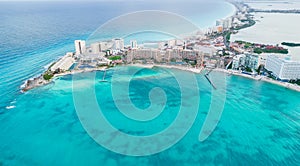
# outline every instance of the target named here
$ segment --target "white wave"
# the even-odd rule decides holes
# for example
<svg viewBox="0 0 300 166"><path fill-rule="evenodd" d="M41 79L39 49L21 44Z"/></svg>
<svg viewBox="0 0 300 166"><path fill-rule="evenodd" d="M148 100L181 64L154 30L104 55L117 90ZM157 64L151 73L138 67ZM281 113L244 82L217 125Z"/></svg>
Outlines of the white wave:
<svg viewBox="0 0 300 166"><path fill-rule="evenodd" d="M17 106L12 105L10 106L6 106L6 109L12 109L16 107Z"/></svg>
<svg viewBox="0 0 300 166"><path fill-rule="evenodd" d="M48 64L43 67L46 71L54 62L52 62Z"/></svg>
<svg viewBox="0 0 300 166"><path fill-rule="evenodd" d="M20 89L21 89L25 88L28 81L27 79L20 87Z"/></svg>
<svg viewBox="0 0 300 166"><path fill-rule="evenodd" d="M9 103L11 104L15 104L16 103L16 99L11 102Z"/></svg>
<svg viewBox="0 0 300 166"><path fill-rule="evenodd" d="M58 57L53 61L43 67L45 70L49 70L48 69L51 65L55 63L63 57L64 56L60 56Z"/></svg>

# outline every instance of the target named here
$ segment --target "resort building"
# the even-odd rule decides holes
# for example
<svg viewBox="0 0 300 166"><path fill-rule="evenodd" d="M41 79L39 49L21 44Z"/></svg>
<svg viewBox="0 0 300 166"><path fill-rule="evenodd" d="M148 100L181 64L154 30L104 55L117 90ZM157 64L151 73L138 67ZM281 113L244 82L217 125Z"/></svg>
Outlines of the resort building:
<svg viewBox="0 0 300 166"><path fill-rule="evenodd" d="M130 43L130 47L134 49L139 47L138 46L138 45L136 40L131 40Z"/></svg>
<svg viewBox="0 0 300 166"><path fill-rule="evenodd" d="M282 80L295 80L300 79L300 62L298 61L284 60L286 59L279 58L273 55L269 55L267 58L266 64L265 67L268 71L272 72L272 75L276 77L277 79Z"/></svg>
<svg viewBox="0 0 300 166"><path fill-rule="evenodd" d="M123 50L124 48L124 40L122 39L113 39L113 49L116 50Z"/></svg>
<svg viewBox="0 0 300 166"><path fill-rule="evenodd" d="M149 59L147 60L161 59L160 52L159 50L155 49L135 49L128 51L128 53L126 57L127 63L130 63L134 60L145 60Z"/></svg>
<svg viewBox="0 0 300 166"><path fill-rule="evenodd" d="M102 51L100 43L94 43L92 44L91 45L91 52L94 54L98 54Z"/></svg>
<svg viewBox="0 0 300 166"><path fill-rule="evenodd" d="M259 65L258 66L259 62L258 64L259 60L259 56L255 54L251 54L247 53L244 55L246 55L245 60L245 67L247 67L253 69L257 69Z"/></svg>
<svg viewBox="0 0 300 166"><path fill-rule="evenodd" d="M259 55L258 64L259 67L260 65L265 66L267 57L264 55Z"/></svg>
<svg viewBox="0 0 300 166"><path fill-rule="evenodd" d="M134 49L129 51L126 57L127 63L130 63L134 61L151 61L161 63L172 62L176 62L178 63L184 61L182 60L187 60L196 61L200 63L201 63L203 58L203 54L201 51L193 50L173 49L162 50L156 49Z"/></svg>
<svg viewBox="0 0 300 166"><path fill-rule="evenodd" d="M216 27L222 27L223 30L229 30L232 26L232 21L233 23L231 16L230 18L217 20L216 23Z"/></svg>
<svg viewBox="0 0 300 166"><path fill-rule="evenodd" d="M67 53L67 54L54 64L50 69L50 70L54 72L54 71L61 70L65 71L70 69L70 68L73 64L75 61L74 56L73 58L73 53Z"/></svg>
<svg viewBox="0 0 300 166"><path fill-rule="evenodd" d="M176 40L174 38L173 40L169 40L168 43L168 48L172 48L176 46Z"/></svg>
<svg viewBox="0 0 300 166"><path fill-rule="evenodd" d="M76 55L85 54L86 52L86 42L82 40L75 40L75 45Z"/></svg>
<svg viewBox="0 0 300 166"><path fill-rule="evenodd" d="M232 69L236 70L240 70L240 67L245 66L245 61L246 55L242 54L238 55L235 55L237 56L233 57L232 65Z"/></svg>
<svg viewBox="0 0 300 166"><path fill-rule="evenodd" d="M240 70L242 68L249 67L247 68L256 69L259 67L259 56L255 54L251 54L247 53L245 54L241 54L237 55L234 57L233 58L232 65L232 69L236 70Z"/></svg>

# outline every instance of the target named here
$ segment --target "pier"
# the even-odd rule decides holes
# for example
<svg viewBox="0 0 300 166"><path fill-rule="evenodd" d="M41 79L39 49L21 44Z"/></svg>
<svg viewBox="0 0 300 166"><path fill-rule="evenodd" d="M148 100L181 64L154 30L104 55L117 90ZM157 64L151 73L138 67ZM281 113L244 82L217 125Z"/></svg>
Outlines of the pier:
<svg viewBox="0 0 300 166"><path fill-rule="evenodd" d="M212 71L214 69L212 69L209 71L204 75L205 77L211 85L216 91L217 88L216 87L209 77L209 75Z"/></svg>

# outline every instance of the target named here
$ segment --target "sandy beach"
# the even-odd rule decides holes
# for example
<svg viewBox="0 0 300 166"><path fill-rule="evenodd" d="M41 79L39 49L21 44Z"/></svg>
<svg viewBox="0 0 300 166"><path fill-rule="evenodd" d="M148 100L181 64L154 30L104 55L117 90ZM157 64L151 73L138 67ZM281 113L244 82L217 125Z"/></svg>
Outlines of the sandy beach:
<svg viewBox="0 0 300 166"><path fill-rule="evenodd" d="M277 81L265 76L253 76L241 73L238 71L231 70L219 69L214 69L214 71L228 73L226 74L231 74L233 75L242 77L252 79L258 81L262 81L274 84L279 86L284 87L288 89L300 92L300 86L293 84L290 83Z"/></svg>
<svg viewBox="0 0 300 166"><path fill-rule="evenodd" d="M203 69L203 67L199 68L186 67L182 66L168 65L151 64L150 64L131 64L126 66L133 66L145 68L150 68L150 69L154 67L158 67L172 69L177 69L185 71L187 71L199 74Z"/></svg>
<svg viewBox="0 0 300 166"><path fill-rule="evenodd" d="M297 85L284 82L277 81L272 79L265 76L253 76L241 73L240 71L221 69L222 68L217 68L212 71L214 71L226 73L230 75L233 75L242 77L250 79L257 81L262 81L274 84L293 90L300 92L300 86ZM40 81L30 86L25 87L21 90L24 92L34 88L37 87L45 85L53 81L55 78L60 77L67 75L79 74L80 73L96 71L103 71L107 69L107 67L103 67L101 68L97 68L83 69L65 72L64 73L56 74L53 77L50 81ZM205 68L201 67L202 68L195 68L180 66L169 65L149 64L131 64L125 66L134 66L138 67L151 69L154 67L158 67L170 69L176 69L194 73L196 74L200 74Z"/></svg>

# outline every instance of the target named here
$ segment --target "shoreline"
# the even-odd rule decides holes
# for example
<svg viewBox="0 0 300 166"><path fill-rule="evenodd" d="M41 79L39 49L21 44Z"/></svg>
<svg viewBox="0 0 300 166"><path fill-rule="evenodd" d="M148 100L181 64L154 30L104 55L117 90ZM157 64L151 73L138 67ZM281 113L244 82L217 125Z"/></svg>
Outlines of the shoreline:
<svg viewBox="0 0 300 166"><path fill-rule="evenodd" d="M39 87L44 86L51 83L52 82L57 78L62 77L68 75L72 75L81 73L97 71L103 71L107 69L107 67L102 67L100 68L89 68L77 70L69 71L63 73L55 74L53 76L50 80L46 80L42 79L42 75L41 75L37 77L26 80L20 87L22 93L26 92L32 89ZM30 81L35 81L31 85Z"/></svg>
<svg viewBox="0 0 300 166"><path fill-rule="evenodd" d="M275 80L272 79L268 77L264 76L252 76L238 72L239 71L236 71L228 70L224 69L217 68L212 71L222 72L228 74L234 75L235 76L247 78L256 81L261 81L275 85L286 88L287 89L295 91L300 92L300 87L299 85L293 84L286 82L282 82Z"/></svg>
<svg viewBox="0 0 300 166"><path fill-rule="evenodd" d="M128 65L123 65L126 66L131 66L145 68L151 69L155 67L157 67L169 69L176 69L184 71L191 72L196 74L200 74L204 68L203 67L199 68L186 67L182 66L170 65L152 64L130 64Z"/></svg>
<svg viewBox="0 0 300 166"><path fill-rule="evenodd" d="M275 85L280 86L280 87L295 91L300 92L300 86L286 82L282 82L275 80L272 79L265 76L253 76L241 73L242 72L232 70L228 70L220 68L214 68L213 71L225 73L227 74L245 78L250 79L254 81L261 81ZM151 69L155 67L158 67L168 69L175 69L183 71L190 72L196 74L201 74L203 70L207 69L203 67L197 68L188 67L172 65L151 64L130 64L128 65L123 65L121 66L127 67L131 66L133 67L137 67ZM103 68L98 68L84 69L78 70L57 74L55 74L51 80L35 86L30 88L23 89L22 92L25 92L34 88L46 85L52 82L57 78L62 77L68 75L80 74L81 73L99 71L103 71L107 70L107 67L101 67Z"/></svg>
<svg viewBox="0 0 300 166"><path fill-rule="evenodd" d="M109 67L103 67L99 68L90 68L78 69L70 71L66 71L62 73L56 74L54 74L52 78L49 80L44 80L43 78L43 74L34 78L31 78L25 81L25 83L20 86L21 92L25 92L34 88L46 85L54 81L55 79L56 78L68 75L78 74L80 73L98 71L103 71L107 69ZM293 84L285 82L281 82L276 80L273 80L267 77L263 76L253 76L242 73L238 71L222 69L223 68L216 68L212 70L214 71L221 72L229 74L250 79L257 81L262 81L274 84L292 90L300 92L300 86ZM185 66L172 65L160 64L126 64L121 66L134 66L138 67L151 69L154 67L158 67L170 69L176 69L184 71L191 72L196 74L200 74L205 68L204 67L196 68ZM226 18L233 17L235 16L236 12L240 11L239 7L234 3L232 2L226 1L234 8L232 12L226 16ZM58 61L55 61L50 64L56 63ZM247 27L245 28L241 28L244 29L249 28Z"/></svg>
<svg viewBox="0 0 300 166"><path fill-rule="evenodd" d="M42 74L36 77L27 79L20 87L20 91L23 93L30 90L35 88L38 87L46 85L50 83L56 78L60 77L61 76L76 74L85 72L89 72L105 70L106 69L101 69L93 68L91 69L85 69L69 71L62 73L53 75L53 77L49 80L45 80L40 79L41 78L44 73L48 71L47 70ZM154 65L154 66L168 68L172 68L181 70L185 71L189 71L195 73L201 73L204 68L202 66L200 69L192 68L185 68L181 66L169 65L165 66L167 65ZM233 2L227 1L225 2L229 4L233 7L232 12L225 16L220 19L226 19L232 17L234 17L236 13L240 10ZM38 79L43 82L41 82L37 84L35 82L34 85L29 86L28 83L29 81L33 81L37 79ZM47 65L48 66L49 64L49 67L54 64L58 62L63 56L60 58L57 59L59 60L54 61ZM147 68L149 68L149 65L139 64L135 64L135 65ZM200 30L204 31L202 30L206 29L204 30L210 29L207 27ZM193 33L195 32L190 32Z"/></svg>

